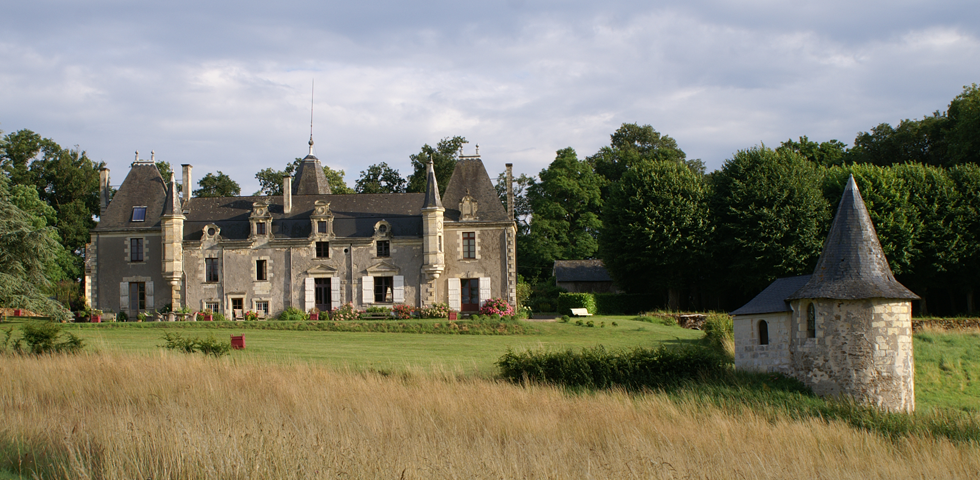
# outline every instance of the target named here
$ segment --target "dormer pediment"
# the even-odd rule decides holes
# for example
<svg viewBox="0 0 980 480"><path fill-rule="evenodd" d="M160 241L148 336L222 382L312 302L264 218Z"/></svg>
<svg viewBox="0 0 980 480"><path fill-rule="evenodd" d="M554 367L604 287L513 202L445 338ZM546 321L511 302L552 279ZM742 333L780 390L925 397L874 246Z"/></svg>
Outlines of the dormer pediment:
<svg viewBox="0 0 980 480"><path fill-rule="evenodd" d="M387 276L398 275L400 272L400 268L394 264L386 260L383 260L366 268L366 272L372 276Z"/></svg>
<svg viewBox="0 0 980 480"><path fill-rule="evenodd" d="M307 276L333 276L337 273L338 269L330 265L322 264L321 265L317 265L310 268L305 272Z"/></svg>

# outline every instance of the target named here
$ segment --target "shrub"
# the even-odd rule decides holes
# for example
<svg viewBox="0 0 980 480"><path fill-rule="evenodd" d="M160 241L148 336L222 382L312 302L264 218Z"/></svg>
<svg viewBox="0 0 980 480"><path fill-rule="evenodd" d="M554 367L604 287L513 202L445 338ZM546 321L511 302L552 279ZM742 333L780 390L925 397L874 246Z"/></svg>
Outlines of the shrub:
<svg viewBox="0 0 980 480"><path fill-rule="evenodd" d="M734 347L733 320L731 316L726 314L710 314L706 320L703 327L704 333L703 341L710 349L719 354L734 359Z"/></svg>
<svg viewBox="0 0 980 480"><path fill-rule="evenodd" d="M121 311L117 314L116 319L116 321L120 322L124 322L128 321L128 315L125 311Z"/></svg>
<svg viewBox="0 0 980 480"><path fill-rule="evenodd" d="M197 340L197 350L203 354L212 356L217 358L228 354L231 349L231 344L220 342L215 338L213 334L209 333L208 337L202 340Z"/></svg>
<svg viewBox="0 0 980 480"><path fill-rule="evenodd" d="M558 312L564 314L570 314L572 308L585 308L588 312L592 314L596 313L596 305L594 296L590 293L560 293L558 299Z"/></svg>
<svg viewBox="0 0 980 480"><path fill-rule="evenodd" d="M598 293L594 295L597 312L589 312L605 315L634 315L644 311L649 311L654 309L659 306L658 295L638 294L610 293Z"/></svg>
<svg viewBox="0 0 980 480"><path fill-rule="evenodd" d="M161 347L186 353L192 353L197 352L217 358L228 354L231 349L230 343L224 343L217 340L211 332L206 339L197 338L191 339L183 337L180 333L172 332L167 332L163 338L165 342Z"/></svg>
<svg viewBox="0 0 980 480"><path fill-rule="evenodd" d="M399 319L411 319L416 310L414 306L403 304L394 305L392 309L396 318Z"/></svg>
<svg viewBox="0 0 980 480"><path fill-rule="evenodd" d="M563 323L567 323L570 321L570 317L567 315L562 315L560 319L561 322Z"/></svg>
<svg viewBox="0 0 980 480"><path fill-rule="evenodd" d="M278 316L278 320L285 321L304 321L309 318L307 314L301 310L295 307L288 307L281 312ZM311 309L311 313L317 309L313 308L315 309Z"/></svg>
<svg viewBox="0 0 980 480"><path fill-rule="evenodd" d="M330 313L330 319L334 321L350 321L359 319L359 313L354 309L352 301L334 309Z"/></svg>
<svg viewBox="0 0 980 480"><path fill-rule="evenodd" d="M514 314L514 308L501 298L492 298L487 300L486 300L480 310L481 314L488 315L495 315L502 316Z"/></svg>
<svg viewBox="0 0 980 480"><path fill-rule="evenodd" d="M546 302L542 302L540 303L539 303L537 308L539 312L548 312L552 311L552 306L550 303Z"/></svg>
<svg viewBox="0 0 980 480"><path fill-rule="evenodd" d="M677 326L678 322L676 317L668 315L658 316L658 321L661 325L668 326Z"/></svg>
<svg viewBox="0 0 980 480"><path fill-rule="evenodd" d="M13 353L24 354L36 354L34 355L61 353L72 354L78 353L84 346L84 341L71 333L65 333L66 338L62 339L62 328L60 324L49 322L29 322L22 327L21 338L13 339L13 328L4 330L6 337L1 351L6 352L9 348Z"/></svg>
<svg viewBox="0 0 980 480"><path fill-rule="evenodd" d="M227 321L227 319L222 313L218 312L214 312L212 317L214 321Z"/></svg>
<svg viewBox="0 0 980 480"><path fill-rule="evenodd" d="M437 303L430 306L420 308L418 311L420 318L448 318L451 309L447 303Z"/></svg>

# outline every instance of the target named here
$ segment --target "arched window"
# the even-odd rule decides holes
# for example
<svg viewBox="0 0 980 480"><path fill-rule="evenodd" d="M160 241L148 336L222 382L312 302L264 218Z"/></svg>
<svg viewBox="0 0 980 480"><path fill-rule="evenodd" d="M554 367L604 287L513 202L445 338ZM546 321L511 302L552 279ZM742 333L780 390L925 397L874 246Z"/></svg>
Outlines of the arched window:
<svg viewBox="0 0 980 480"><path fill-rule="evenodd" d="M807 310L807 338L816 338L816 332L815 319L816 321L815 305L812 303L810 303Z"/></svg>
<svg viewBox="0 0 980 480"><path fill-rule="evenodd" d="M766 321L760 320L758 324L759 334L759 345L769 345L769 338L768 325Z"/></svg>

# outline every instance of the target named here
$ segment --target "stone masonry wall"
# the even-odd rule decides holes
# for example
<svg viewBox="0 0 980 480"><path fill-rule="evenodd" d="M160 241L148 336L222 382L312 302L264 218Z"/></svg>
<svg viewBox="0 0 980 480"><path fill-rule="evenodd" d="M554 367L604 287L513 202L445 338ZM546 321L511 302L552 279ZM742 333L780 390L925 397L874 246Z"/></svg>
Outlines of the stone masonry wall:
<svg viewBox="0 0 980 480"><path fill-rule="evenodd" d="M777 313L736 316L733 320L733 326L735 346L735 368L751 371L788 373L790 364L789 346L790 336L789 327L790 313ZM767 322L769 337L769 345L760 345L759 330L759 321Z"/></svg>

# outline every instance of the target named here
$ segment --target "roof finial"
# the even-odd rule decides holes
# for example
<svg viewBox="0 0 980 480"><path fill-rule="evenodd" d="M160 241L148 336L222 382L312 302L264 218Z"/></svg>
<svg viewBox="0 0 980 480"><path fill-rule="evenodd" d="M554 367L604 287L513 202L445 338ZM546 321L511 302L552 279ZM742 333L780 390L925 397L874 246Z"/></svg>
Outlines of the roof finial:
<svg viewBox="0 0 980 480"><path fill-rule="evenodd" d="M155 151L151 150L151 162L155 162Z"/></svg>
<svg viewBox="0 0 980 480"><path fill-rule="evenodd" d="M139 154L138 150L136 151L135 152L135 161L138 162L139 160Z"/></svg>
<svg viewBox="0 0 980 480"><path fill-rule="evenodd" d="M311 80L311 119L310 130L309 151L309 155L313 156L313 144L314 146L313 137L313 130L314 108L314 100L315 78Z"/></svg>
<svg viewBox="0 0 980 480"><path fill-rule="evenodd" d="M476 144L475 147L475 155L478 156L479 156L479 144Z"/></svg>

